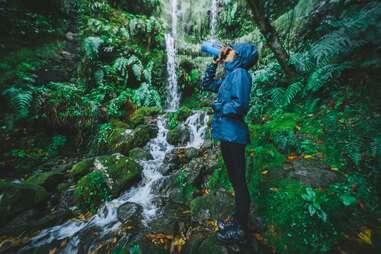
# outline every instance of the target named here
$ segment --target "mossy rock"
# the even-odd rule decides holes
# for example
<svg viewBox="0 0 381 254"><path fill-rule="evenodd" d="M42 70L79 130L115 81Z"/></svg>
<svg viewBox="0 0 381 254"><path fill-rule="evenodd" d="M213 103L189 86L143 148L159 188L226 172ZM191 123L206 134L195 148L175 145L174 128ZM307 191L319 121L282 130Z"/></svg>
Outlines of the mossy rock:
<svg viewBox="0 0 381 254"><path fill-rule="evenodd" d="M86 211L90 211L95 213L97 208L104 202L111 198L111 192L107 182L106 176L100 171L93 171L80 179L76 186L75 192L74 194L75 202L81 210Z"/></svg>
<svg viewBox="0 0 381 254"><path fill-rule="evenodd" d="M152 159L152 155L148 152L143 149L144 148L137 147L130 150L128 156L132 159L137 160L135 161L144 160L148 160Z"/></svg>
<svg viewBox="0 0 381 254"><path fill-rule="evenodd" d="M140 179L140 176L143 169L141 165L140 165L134 160L126 156L119 154L113 154L113 155L98 157L99 162L101 163L111 178L113 182L112 187L112 193L115 198L120 192L126 189L131 186Z"/></svg>
<svg viewBox="0 0 381 254"><path fill-rule="evenodd" d="M189 108L185 106L182 106L177 112L177 117L178 121L183 122L181 121L185 121L191 114L192 116L192 110Z"/></svg>
<svg viewBox="0 0 381 254"><path fill-rule="evenodd" d="M202 196L196 198L191 201L191 211L192 221L202 223L210 219L215 220L220 220L232 215L234 203L234 199L232 195L230 195L226 192L222 191L215 191L217 192L212 192L206 195Z"/></svg>
<svg viewBox="0 0 381 254"><path fill-rule="evenodd" d="M133 128L141 124L144 124L145 122L145 117L151 117L156 115L160 113L161 111L162 110L158 107L142 107L134 111L130 117L128 122L131 127Z"/></svg>
<svg viewBox="0 0 381 254"><path fill-rule="evenodd" d="M100 156L92 159L86 159L91 161L91 163L87 164L92 171L81 178L78 182L76 186L75 196L77 205L83 210L89 210L94 212L102 203L112 197L116 197L123 191L137 182L140 178L141 173L143 169L135 160L121 154Z"/></svg>
<svg viewBox="0 0 381 254"><path fill-rule="evenodd" d="M189 129L182 126L177 126L177 127L168 131L167 137L167 141L168 143L176 146L180 144L185 145L189 140Z"/></svg>
<svg viewBox="0 0 381 254"><path fill-rule="evenodd" d="M47 191L41 186L36 184L26 183L14 183L3 180L0 180L0 195L1 199L0 206L0 214L1 212L0 221L0 225L4 224L19 213L25 210L36 207L46 201L48 197Z"/></svg>
<svg viewBox="0 0 381 254"><path fill-rule="evenodd" d="M129 129L127 124L117 120L111 121L112 129L106 134L102 134L105 136L98 150L99 150L105 153L121 153L127 155L132 148L139 147L143 147L146 143L157 135L158 129L154 124L142 124L138 125L135 129Z"/></svg>
<svg viewBox="0 0 381 254"><path fill-rule="evenodd" d="M26 183L36 184L41 186L45 188L48 191L52 191L56 190L57 186L64 180L64 174L61 172L53 171L49 171L47 172L37 173L33 175L26 179Z"/></svg>
<svg viewBox="0 0 381 254"><path fill-rule="evenodd" d="M76 179L77 179L85 175L90 172L94 164L94 159L90 158L89 159L85 159L79 162L72 166L71 170L69 172L70 176Z"/></svg>

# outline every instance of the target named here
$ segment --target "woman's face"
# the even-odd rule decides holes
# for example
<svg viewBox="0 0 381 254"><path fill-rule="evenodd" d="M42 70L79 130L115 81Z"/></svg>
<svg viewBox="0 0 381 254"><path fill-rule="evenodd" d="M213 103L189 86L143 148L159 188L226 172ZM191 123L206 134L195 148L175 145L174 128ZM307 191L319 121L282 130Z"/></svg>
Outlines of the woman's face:
<svg viewBox="0 0 381 254"><path fill-rule="evenodd" d="M236 56L236 54L234 50L230 50L228 54L227 54L225 59L223 60L225 63L230 62L234 60Z"/></svg>

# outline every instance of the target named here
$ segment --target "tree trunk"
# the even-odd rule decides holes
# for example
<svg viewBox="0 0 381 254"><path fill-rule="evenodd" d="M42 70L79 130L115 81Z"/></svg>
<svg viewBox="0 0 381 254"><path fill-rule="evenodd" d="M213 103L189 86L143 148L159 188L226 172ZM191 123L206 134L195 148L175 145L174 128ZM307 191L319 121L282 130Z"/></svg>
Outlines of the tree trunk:
<svg viewBox="0 0 381 254"><path fill-rule="evenodd" d="M292 77L296 74L295 69L288 62L289 58L288 54L284 48L275 29L270 22L266 15L266 13L261 0L247 0L248 4L251 8L254 20L263 36L264 36L266 41L268 45L271 49L284 72L288 77Z"/></svg>

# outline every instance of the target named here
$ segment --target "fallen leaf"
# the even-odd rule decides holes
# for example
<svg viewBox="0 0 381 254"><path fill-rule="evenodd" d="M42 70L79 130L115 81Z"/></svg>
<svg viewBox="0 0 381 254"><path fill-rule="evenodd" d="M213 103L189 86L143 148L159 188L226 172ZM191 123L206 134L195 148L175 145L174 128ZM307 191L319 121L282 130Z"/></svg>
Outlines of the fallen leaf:
<svg viewBox="0 0 381 254"><path fill-rule="evenodd" d="M266 175L268 172L268 170L265 170L261 172L262 175Z"/></svg>
<svg viewBox="0 0 381 254"><path fill-rule="evenodd" d="M361 243L369 245L372 245L372 230L369 228L364 226L364 227L361 228L361 230L358 234L358 241Z"/></svg>

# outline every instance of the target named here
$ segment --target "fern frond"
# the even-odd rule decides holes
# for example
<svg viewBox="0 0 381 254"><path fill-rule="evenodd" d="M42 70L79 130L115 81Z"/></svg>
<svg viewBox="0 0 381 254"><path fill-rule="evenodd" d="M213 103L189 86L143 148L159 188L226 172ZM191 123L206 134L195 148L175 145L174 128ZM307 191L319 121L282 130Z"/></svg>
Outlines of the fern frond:
<svg viewBox="0 0 381 254"><path fill-rule="evenodd" d="M339 78L340 76L343 71L352 67L352 64L347 62L348 63L336 64L330 64L320 68L316 69L310 76L307 82L306 89L305 87L305 92L316 92L335 78Z"/></svg>
<svg viewBox="0 0 381 254"><path fill-rule="evenodd" d="M103 40L99 37L86 37L84 41L84 47L86 55L89 59L93 59L94 58L98 55L99 51L100 48L103 43Z"/></svg>
<svg viewBox="0 0 381 254"><path fill-rule="evenodd" d="M339 54L345 53L351 50L354 45L352 41L345 32L341 30L342 31L335 31L331 33L326 35L319 41L312 46L311 51L312 54L315 59L318 66L322 66L327 64L331 59Z"/></svg>
<svg viewBox="0 0 381 254"><path fill-rule="evenodd" d="M15 110L17 114L20 118L24 118L28 116L29 112L32 102L33 98L33 94L31 90L26 90L12 86L13 87L7 88L9 89L4 90L2 94L7 97L8 100L12 106Z"/></svg>
<svg viewBox="0 0 381 254"><path fill-rule="evenodd" d="M127 59L124 57L120 57L116 59L113 66L114 70L115 70L121 73L124 78L127 74L128 68L128 59Z"/></svg>
<svg viewBox="0 0 381 254"><path fill-rule="evenodd" d="M299 82L294 83L289 86L285 92L284 95L285 104L287 105L291 103L294 98L296 97L297 93L299 93L301 91L303 84L300 80Z"/></svg>
<svg viewBox="0 0 381 254"><path fill-rule="evenodd" d="M271 92L272 101L276 108L277 107L282 107L284 104L284 98L285 90L282 88L273 88Z"/></svg>

